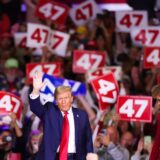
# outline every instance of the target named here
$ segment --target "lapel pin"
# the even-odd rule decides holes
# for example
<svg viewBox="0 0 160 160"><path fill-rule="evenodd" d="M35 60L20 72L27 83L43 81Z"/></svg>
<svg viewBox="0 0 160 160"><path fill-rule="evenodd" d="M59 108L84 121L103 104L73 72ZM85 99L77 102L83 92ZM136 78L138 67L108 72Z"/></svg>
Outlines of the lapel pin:
<svg viewBox="0 0 160 160"><path fill-rule="evenodd" d="M78 113L77 116L78 117L79 117Z"/></svg>

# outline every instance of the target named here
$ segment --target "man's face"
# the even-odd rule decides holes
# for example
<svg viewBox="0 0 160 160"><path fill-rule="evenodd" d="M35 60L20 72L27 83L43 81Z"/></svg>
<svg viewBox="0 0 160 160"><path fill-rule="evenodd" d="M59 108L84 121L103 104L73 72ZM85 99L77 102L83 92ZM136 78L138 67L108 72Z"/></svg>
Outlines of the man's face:
<svg viewBox="0 0 160 160"><path fill-rule="evenodd" d="M60 110L64 112L69 110L71 108L73 100L73 97L71 93L72 92L66 91L65 92L59 93L56 98L56 101L58 106Z"/></svg>
<svg viewBox="0 0 160 160"><path fill-rule="evenodd" d="M118 139L118 134L116 129L112 127L108 127L107 129L107 133L106 131L107 135L109 135L110 139L113 143L117 143Z"/></svg>
<svg viewBox="0 0 160 160"><path fill-rule="evenodd" d="M31 143L33 150L33 151L35 154L38 150L39 149L40 137L39 135L33 135L31 138Z"/></svg>
<svg viewBox="0 0 160 160"><path fill-rule="evenodd" d="M121 141L121 145L124 147L127 147L132 145L133 137L131 133L127 132L125 134L124 132L124 136L123 134Z"/></svg>
<svg viewBox="0 0 160 160"><path fill-rule="evenodd" d="M7 79L8 82L14 82L14 81L17 76L17 68L6 68L5 72Z"/></svg>

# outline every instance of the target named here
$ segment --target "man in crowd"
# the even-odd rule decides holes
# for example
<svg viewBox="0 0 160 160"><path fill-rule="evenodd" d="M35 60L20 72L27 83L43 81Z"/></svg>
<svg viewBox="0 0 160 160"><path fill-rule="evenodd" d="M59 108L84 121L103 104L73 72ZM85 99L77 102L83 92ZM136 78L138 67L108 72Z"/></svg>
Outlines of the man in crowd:
<svg viewBox="0 0 160 160"><path fill-rule="evenodd" d="M129 160L129 151L125 148L121 146L119 142L119 138L118 131L115 126L108 126L106 129L106 133L103 134L101 133L98 135L97 136L94 143L95 150L99 156L100 160Z"/></svg>
<svg viewBox="0 0 160 160"><path fill-rule="evenodd" d="M42 74L37 71L33 78L33 90L30 96L30 105L31 109L42 121L44 129L43 132L44 134L37 158L36 160L86 160L87 153L93 152L92 136L88 118L87 114L83 111L77 108L72 107L73 98L71 88L67 86L60 86L56 88L54 92L57 106L56 104L54 107L53 103L48 102L43 106L40 101L40 90L44 84L42 81Z"/></svg>
<svg viewBox="0 0 160 160"><path fill-rule="evenodd" d="M157 126L155 135L154 140L153 146L152 149L149 160L159 160L160 158L160 149L159 151L160 143L160 138L159 140L160 132L160 113L158 110L157 117ZM156 98L156 102L159 108L160 104L160 85L158 84L159 85L155 85L152 89L151 94L152 92L152 96L155 100Z"/></svg>

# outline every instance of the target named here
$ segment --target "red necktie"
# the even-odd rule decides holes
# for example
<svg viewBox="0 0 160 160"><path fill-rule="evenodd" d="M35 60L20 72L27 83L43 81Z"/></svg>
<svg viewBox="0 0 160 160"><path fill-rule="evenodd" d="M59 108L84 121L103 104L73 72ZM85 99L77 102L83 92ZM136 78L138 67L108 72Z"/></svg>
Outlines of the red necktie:
<svg viewBox="0 0 160 160"><path fill-rule="evenodd" d="M68 112L64 112L63 122L62 133L61 141L60 145L59 154L60 152L59 156L59 160L67 160L68 156L68 149L69 135L69 123L68 118L67 116Z"/></svg>

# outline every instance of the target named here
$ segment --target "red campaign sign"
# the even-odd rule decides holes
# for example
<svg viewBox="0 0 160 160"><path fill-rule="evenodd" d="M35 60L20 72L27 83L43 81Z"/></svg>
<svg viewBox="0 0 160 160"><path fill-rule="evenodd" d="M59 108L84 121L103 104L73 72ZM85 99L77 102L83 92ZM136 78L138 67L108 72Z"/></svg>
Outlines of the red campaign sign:
<svg viewBox="0 0 160 160"><path fill-rule="evenodd" d="M21 160L21 154L19 153L10 153L7 158L7 160Z"/></svg>
<svg viewBox="0 0 160 160"><path fill-rule="evenodd" d="M96 94L98 99L99 107L103 110L107 107L116 102L119 91L118 83L117 82L115 78L114 77L112 72L111 72L107 74L99 77L90 81L91 84Z"/></svg>
<svg viewBox="0 0 160 160"><path fill-rule="evenodd" d="M43 72L50 75L56 76L60 76L61 74L61 62L54 62L50 63L28 63L26 67L26 71L27 77L30 83L31 82L32 82L33 75L35 75L35 72L38 71Z"/></svg>
<svg viewBox="0 0 160 160"><path fill-rule="evenodd" d="M156 67L160 67L160 47L145 47L144 54L144 68L148 69L151 68Z"/></svg>
<svg viewBox="0 0 160 160"><path fill-rule="evenodd" d="M101 15L102 13L102 12L98 6L95 1L91 0L86 0L88 1L85 1L76 6L70 10L70 13L69 13L72 20L77 26L83 25L89 21L90 20L92 20L96 18L96 15L100 13Z"/></svg>
<svg viewBox="0 0 160 160"><path fill-rule="evenodd" d="M120 115L120 119L123 120L132 121L136 121L151 122L152 120L152 97L148 96L119 96L118 99L116 107L116 112Z"/></svg>
<svg viewBox="0 0 160 160"><path fill-rule="evenodd" d="M50 20L58 24L63 25L65 22L69 12L69 7L67 5L57 2L55 2L51 0L41 0L37 6L36 10L36 14L39 18L47 20Z"/></svg>
<svg viewBox="0 0 160 160"><path fill-rule="evenodd" d="M5 115L13 112L15 113L18 120L20 120L22 111L22 103L21 99L13 94L12 94L8 92L0 91L0 113L1 115Z"/></svg>
<svg viewBox="0 0 160 160"><path fill-rule="evenodd" d="M106 56L106 52L96 51L79 50L75 50L73 54L73 64L72 66L73 72L78 73L86 73L88 70L93 69L100 67L103 67L105 64Z"/></svg>

